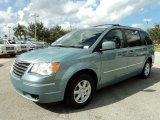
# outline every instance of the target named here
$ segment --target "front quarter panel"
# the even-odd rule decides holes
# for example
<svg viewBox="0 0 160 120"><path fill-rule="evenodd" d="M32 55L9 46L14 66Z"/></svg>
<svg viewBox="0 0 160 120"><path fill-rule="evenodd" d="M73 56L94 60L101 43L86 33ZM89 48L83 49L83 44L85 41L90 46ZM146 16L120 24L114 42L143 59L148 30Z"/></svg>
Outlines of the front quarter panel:
<svg viewBox="0 0 160 120"><path fill-rule="evenodd" d="M82 70L88 69L92 70L97 74L98 82L99 84L100 74L99 76L100 70L100 63L101 65L100 58L100 54L98 53L92 53L87 55L86 55L75 60L68 61L64 63L62 63L59 69L59 70L56 75L55 80L59 80L61 81L60 84L59 88L61 92L62 90L64 93L68 82L73 75L78 72Z"/></svg>

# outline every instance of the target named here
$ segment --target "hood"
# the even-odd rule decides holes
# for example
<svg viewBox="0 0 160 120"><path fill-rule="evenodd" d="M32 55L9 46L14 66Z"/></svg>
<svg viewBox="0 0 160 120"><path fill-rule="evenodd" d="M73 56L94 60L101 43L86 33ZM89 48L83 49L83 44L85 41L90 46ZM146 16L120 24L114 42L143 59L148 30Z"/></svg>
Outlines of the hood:
<svg viewBox="0 0 160 120"><path fill-rule="evenodd" d="M59 62L65 58L65 57L70 58L72 56L80 54L84 49L78 48L70 48L54 47L49 47L49 48L37 50L34 50L30 52L25 53L21 55L17 58L17 60L31 63L44 62L52 62L54 61Z"/></svg>

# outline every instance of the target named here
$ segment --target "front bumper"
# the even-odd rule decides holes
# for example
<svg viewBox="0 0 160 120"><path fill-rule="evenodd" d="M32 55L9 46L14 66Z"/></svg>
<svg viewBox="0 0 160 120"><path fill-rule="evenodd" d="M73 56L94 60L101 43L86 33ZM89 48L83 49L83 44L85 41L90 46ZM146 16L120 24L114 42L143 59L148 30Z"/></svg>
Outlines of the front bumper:
<svg viewBox="0 0 160 120"><path fill-rule="evenodd" d="M29 50L25 49L23 49L21 50L22 54L23 52L27 52Z"/></svg>
<svg viewBox="0 0 160 120"><path fill-rule="evenodd" d="M10 50L0 50L0 55L5 55L16 54L17 52L18 51Z"/></svg>
<svg viewBox="0 0 160 120"><path fill-rule="evenodd" d="M25 74L21 77L23 78L18 78L15 74L11 72L10 75L12 83L17 93L26 98L35 102L44 103L56 102L64 100L63 99L63 97L64 93L59 90L59 82L61 81L54 81L52 77L54 76L46 77L37 75L37 76L33 74L29 75ZM46 81L46 83L43 82ZM51 81L53 82L50 82Z"/></svg>

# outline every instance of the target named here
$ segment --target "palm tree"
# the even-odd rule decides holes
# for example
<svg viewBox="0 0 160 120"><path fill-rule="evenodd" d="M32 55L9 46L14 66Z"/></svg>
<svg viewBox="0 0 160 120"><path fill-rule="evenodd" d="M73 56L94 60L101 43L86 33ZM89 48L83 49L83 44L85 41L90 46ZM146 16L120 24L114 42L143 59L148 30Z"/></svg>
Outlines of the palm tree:
<svg viewBox="0 0 160 120"><path fill-rule="evenodd" d="M64 30L60 27L62 26L57 26L59 25L52 27L50 30L50 35L52 42L56 40L65 34L69 32L69 31Z"/></svg>
<svg viewBox="0 0 160 120"><path fill-rule="evenodd" d="M20 41L22 38L23 35L24 37L25 38L27 34L27 30L25 26L23 25L18 24L18 26L14 28L13 27L14 33L14 34Z"/></svg>
<svg viewBox="0 0 160 120"><path fill-rule="evenodd" d="M8 36L6 35L4 35L4 37L6 40Z"/></svg>

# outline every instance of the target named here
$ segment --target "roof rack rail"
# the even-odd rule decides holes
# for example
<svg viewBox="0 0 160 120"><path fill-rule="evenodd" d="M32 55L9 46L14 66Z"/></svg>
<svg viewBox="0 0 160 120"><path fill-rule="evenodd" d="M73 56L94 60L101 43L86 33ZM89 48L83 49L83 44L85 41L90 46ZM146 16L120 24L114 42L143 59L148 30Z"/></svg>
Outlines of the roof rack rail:
<svg viewBox="0 0 160 120"><path fill-rule="evenodd" d="M139 28L128 26L117 24L100 24L102 25L91 26L94 27L104 27L109 25L112 26L117 26L129 28L142 29L140 28Z"/></svg>
<svg viewBox="0 0 160 120"><path fill-rule="evenodd" d="M115 26L121 26L118 24L100 24L102 25L97 25L92 27L97 27L110 25Z"/></svg>
<svg viewBox="0 0 160 120"><path fill-rule="evenodd" d="M119 26L124 27L131 28L142 29L140 28L134 27L121 25Z"/></svg>

